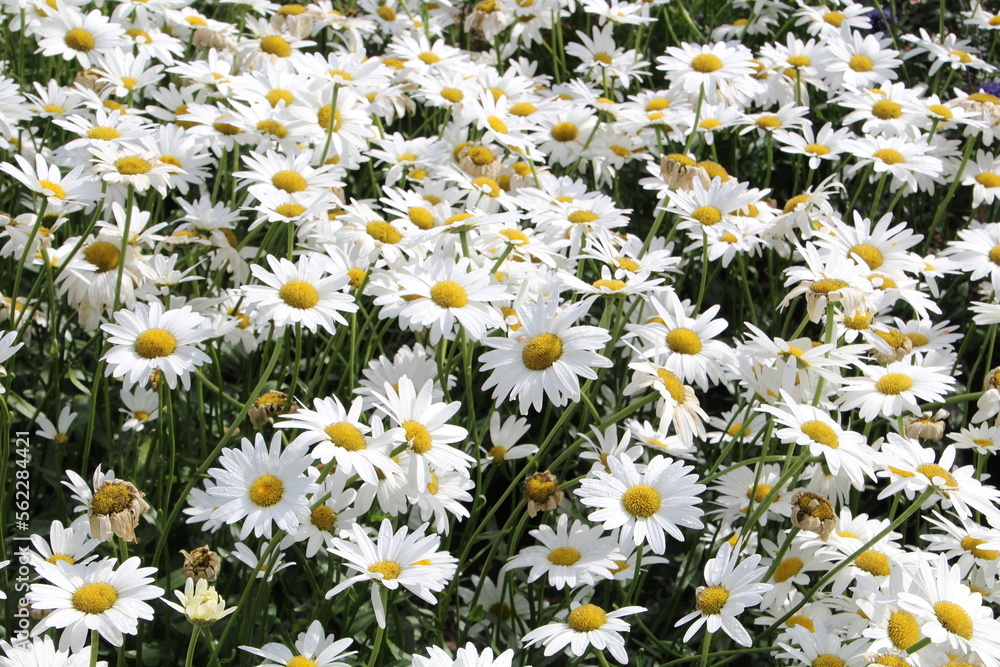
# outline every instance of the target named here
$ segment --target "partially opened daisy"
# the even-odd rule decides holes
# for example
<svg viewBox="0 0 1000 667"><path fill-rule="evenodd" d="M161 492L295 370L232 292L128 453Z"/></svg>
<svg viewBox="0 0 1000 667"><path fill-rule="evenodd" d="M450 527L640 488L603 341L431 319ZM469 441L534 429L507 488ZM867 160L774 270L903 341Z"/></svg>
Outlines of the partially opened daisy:
<svg viewBox="0 0 1000 667"><path fill-rule="evenodd" d="M664 456L656 456L649 463L644 473L640 474L635 465L627 456L609 456L606 463L610 470L610 474L597 470L581 482L581 486L574 491L584 505L599 508L588 516L589 521L602 522L605 530L622 529L621 539L636 544L648 543L655 553L664 554L666 547L664 532L681 541L685 540L679 527L700 529L704 526L699 517L703 514L698 496L707 487L697 483L697 475L689 474L694 468Z"/></svg>
<svg viewBox="0 0 1000 667"><path fill-rule="evenodd" d="M525 646L540 644L545 645L544 656L552 656L568 646L570 654L578 657L583 655L591 645L598 650L608 650L621 665L628 663L628 655L625 649L625 641L620 633L630 631L630 625L621 618L648 610L642 606L628 606L609 612L597 605L589 603L585 604L575 601L565 621L553 623L534 629L521 638Z"/></svg>
<svg viewBox="0 0 1000 667"><path fill-rule="evenodd" d="M703 625L707 625L707 632L714 633L721 628L738 644L748 647L752 645L752 639L737 618L748 607L758 605L762 599L762 595L772 588L771 584L760 583L768 568L757 567L762 557L756 553L739 562L739 552L734 552L729 542L723 542L716 557L707 562L705 569L705 585L696 590L696 611L680 619L675 627L694 621L684 634L683 642L689 641Z"/></svg>
<svg viewBox="0 0 1000 667"><path fill-rule="evenodd" d="M310 515L306 496L316 492L319 488L305 473L313 459L304 446L290 446L282 449L280 433L275 433L269 445L259 432L253 442L244 437L239 448L225 448L219 459L220 468L212 468L208 471L215 484L208 489L208 494L220 503L215 512L217 518L231 524L243 520L239 539L244 539L252 532L258 537L272 537L272 524L287 532L295 532L300 522Z"/></svg>
<svg viewBox="0 0 1000 667"><path fill-rule="evenodd" d="M124 634L136 634L139 621L153 619L153 608L144 601L161 597L165 590L152 585L155 568L140 568L138 556L125 561L115 570L115 559L105 559L96 563L73 565L61 562L55 564L44 562L35 565L39 575L49 583L33 583L26 597L35 610L53 610L36 624L31 634L36 636L51 628L62 629L59 642L60 650L79 651L88 639L91 630L96 630L112 646L121 646Z"/></svg>
<svg viewBox="0 0 1000 667"><path fill-rule="evenodd" d="M585 315L593 300L586 300L571 304L560 304L557 298L548 298L517 312L521 326L506 338L489 337L483 340L485 345L494 349L481 355L482 371L493 371L483 388L495 387L493 394L498 406L507 398L518 399L520 414L527 414L530 408L541 411L545 397L555 406L564 406L569 399L578 400L580 393L579 377L597 379L595 369L612 367L612 362L597 352L610 338L609 333L598 326L571 326Z"/></svg>
<svg viewBox="0 0 1000 667"><path fill-rule="evenodd" d="M251 266L252 273L264 285L246 285L242 289L247 305L261 321L273 321L276 327L282 328L290 324L300 324L314 334L319 326L330 333L334 333L334 322L345 326L348 322L341 313L353 313L358 310L353 295L342 293L342 288L350 282L349 275L331 276L326 273L327 261L317 256L303 256L295 265L289 260L268 255L267 260L271 270L255 264Z"/></svg>
<svg viewBox="0 0 1000 667"><path fill-rule="evenodd" d="M108 342L114 345L102 359L108 362L106 374L116 377L124 377L127 389L136 384L148 385L152 371L160 371L170 389L176 388L179 380L186 391L190 385L190 371L211 360L197 345L216 335L206 319L187 306L177 309L165 310L159 302L153 302L148 305L141 303L136 304L134 311L123 309L115 313L115 321L100 326L109 335Z"/></svg>
<svg viewBox="0 0 1000 667"><path fill-rule="evenodd" d="M434 593L442 590L455 574L457 560L446 551L437 551L441 539L437 534L425 535L427 524L423 524L411 534L405 526L394 532L388 519L382 520L376 541L372 540L360 525L354 524L352 541L336 539L330 552L344 559L349 568L360 573L344 580L326 594L327 599L334 597L357 582L372 581L371 598L378 624L383 629L386 625L385 609L379 588L395 590L402 586L430 604L437 603Z"/></svg>
<svg viewBox="0 0 1000 667"><path fill-rule="evenodd" d="M260 648L240 645L240 650L265 658L265 662L260 663L259 667L348 667L349 663L341 660L357 653L356 651L347 651L353 640L349 638L337 640L334 634L326 635L322 625L318 620L314 620L305 632L299 633L294 644L294 651L279 643L269 643Z"/></svg>

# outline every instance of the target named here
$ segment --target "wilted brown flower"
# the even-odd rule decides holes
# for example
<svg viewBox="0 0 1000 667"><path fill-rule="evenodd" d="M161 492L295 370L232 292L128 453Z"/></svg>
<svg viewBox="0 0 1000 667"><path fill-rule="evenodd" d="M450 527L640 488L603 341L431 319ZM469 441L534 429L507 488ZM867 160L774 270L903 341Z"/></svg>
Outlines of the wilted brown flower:
<svg viewBox="0 0 1000 667"><path fill-rule="evenodd" d="M885 331L874 330L874 333L886 344L880 347L873 347L870 352L879 364L886 364L901 360L911 353L913 349L913 342L910 338L895 330L890 329Z"/></svg>
<svg viewBox="0 0 1000 667"><path fill-rule="evenodd" d="M823 541L827 540L836 524L837 515L831 502L819 493L802 491L795 494L792 500L792 510L791 520L792 524L804 530L818 534Z"/></svg>
<svg viewBox="0 0 1000 667"><path fill-rule="evenodd" d="M945 428L945 421L950 414L945 410L939 409L936 413L924 412L918 417L912 417L908 418L904 429L906 437L932 440L941 440L944 434Z"/></svg>
<svg viewBox="0 0 1000 667"><path fill-rule="evenodd" d="M138 542L134 530L138 525L140 516L151 508L144 499L144 493L140 492L132 483L114 478L113 473L109 473L107 477L102 474L100 465L95 472L93 480L94 492L88 507L88 514L91 538L109 541L116 536L127 542Z"/></svg>
<svg viewBox="0 0 1000 667"><path fill-rule="evenodd" d="M564 496L564 492L560 490L556 476L547 471L537 472L525 479L524 483L525 495L529 516L533 518L541 511L555 509Z"/></svg>
<svg viewBox="0 0 1000 667"><path fill-rule="evenodd" d="M218 554L205 545L191 551L179 550L184 557L183 573L188 579L192 579L196 582L203 579L209 582L215 581L221 568L221 560Z"/></svg>
<svg viewBox="0 0 1000 667"><path fill-rule="evenodd" d="M692 159L680 154L662 156L660 166L661 176L668 187L672 190L688 191L693 189L695 181L699 181L706 190L711 184L709 173L704 167L700 166Z"/></svg>
<svg viewBox="0 0 1000 667"><path fill-rule="evenodd" d="M259 429L265 423L277 415L294 413L296 409L294 402L290 401L285 393L273 390L260 395L248 412L248 416L254 429Z"/></svg>

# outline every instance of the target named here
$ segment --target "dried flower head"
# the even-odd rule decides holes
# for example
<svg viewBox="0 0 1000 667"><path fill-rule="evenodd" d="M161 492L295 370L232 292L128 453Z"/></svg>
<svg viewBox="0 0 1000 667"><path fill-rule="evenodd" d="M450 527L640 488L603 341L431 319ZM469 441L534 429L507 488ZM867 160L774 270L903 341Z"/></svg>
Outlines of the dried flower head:
<svg viewBox="0 0 1000 667"><path fill-rule="evenodd" d="M660 170L662 179L671 190L677 190L688 191L692 190L696 181L700 182L704 189L708 189L711 184L711 179L707 170L691 159L679 154L665 156L661 157Z"/></svg>
<svg viewBox="0 0 1000 667"><path fill-rule="evenodd" d="M1000 365L990 370L985 379L984 384L984 391L988 391L992 389L996 389L1000 388Z"/></svg>
<svg viewBox="0 0 1000 667"><path fill-rule="evenodd" d="M820 494L808 491L801 491L792 498L792 510L791 520L792 524L804 530L818 534L823 541L827 540L836 524L837 514L831 502Z"/></svg>
<svg viewBox="0 0 1000 667"><path fill-rule="evenodd" d="M205 580L212 583L217 579L221 566L221 560L218 554L205 545L191 551L179 550L184 557L183 572L186 578L196 581Z"/></svg>
<svg viewBox="0 0 1000 667"><path fill-rule="evenodd" d="M913 342L911 338L897 331L890 329L886 331L874 331L880 340L880 344L869 351L879 364L887 364L904 359L913 351Z"/></svg>
<svg viewBox="0 0 1000 667"><path fill-rule="evenodd" d="M918 417L912 417L908 418L904 429L906 437L932 440L942 440L946 426L945 421L950 414L945 410L940 409L936 413L924 412Z"/></svg>
<svg viewBox="0 0 1000 667"><path fill-rule="evenodd" d="M127 542L139 542L134 531L138 525L140 516L151 508L144 499L144 493L140 492L132 483L115 478L109 472L110 479L105 479L99 466L94 476L94 493L88 507L88 514L91 537L109 542L115 535Z"/></svg>
<svg viewBox="0 0 1000 667"><path fill-rule="evenodd" d="M285 393L273 389L261 395L254 403L248 413L252 426L257 429L277 415L294 413L296 409L294 402L290 401Z"/></svg>
<svg viewBox="0 0 1000 667"><path fill-rule="evenodd" d="M537 472L526 478L524 482L525 496L528 502L528 512L530 517L534 518L538 512L555 509L564 497L564 492L560 490L557 477L547 470L542 472Z"/></svg>

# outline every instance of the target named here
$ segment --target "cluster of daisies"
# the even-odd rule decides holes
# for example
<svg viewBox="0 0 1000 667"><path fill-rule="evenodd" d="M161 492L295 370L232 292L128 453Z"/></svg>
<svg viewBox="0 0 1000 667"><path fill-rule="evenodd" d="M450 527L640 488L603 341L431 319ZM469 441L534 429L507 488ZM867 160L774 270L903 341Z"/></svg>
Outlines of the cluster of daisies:
<svg viewBox="0 0 1000 667"><path fill-rule="evenodd" d="M28 640L5 615L0 665L95 664L108 647L141 651L188 623L188 658L298 667L398 661L418 667L503 667L564 658L646 664L743 647L769 651L768 661L816 666L1000 667L1000 494L982 471L1000 445L1000 373L991 354L1000 315L1000 157L1000 92L989 57L1000 17L979 4L952 8L940 19L959 32L900 34L889 11L844 0L731 2L734 22L705 29L681 1L549 0L274 4L265 0L113 0L6 0L0 10L9 52L0 77L0 254L2 265L0 372L5 413L30 419L55 460L85 473L65 472L75 508L32 536L18 556L34 573L24 603L34 624ZM215 451L187 452L177 435L208 429ZM179 569L167 549L196 536ZM28 368L29 355L53 368Z"/></svg>

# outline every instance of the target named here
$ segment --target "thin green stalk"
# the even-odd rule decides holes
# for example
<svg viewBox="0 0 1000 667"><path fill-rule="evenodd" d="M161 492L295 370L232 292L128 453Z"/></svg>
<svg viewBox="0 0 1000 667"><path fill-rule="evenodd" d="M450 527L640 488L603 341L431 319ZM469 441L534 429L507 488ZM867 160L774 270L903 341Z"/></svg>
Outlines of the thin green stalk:
<svg viewBox="0 0 1000 667"><path fill-rule="evenodd" d="M192 624L192 631L187 650L184 666L187 667L193 667L193 661L194 653L201 628L200 624L196 624Z"/></svg>

